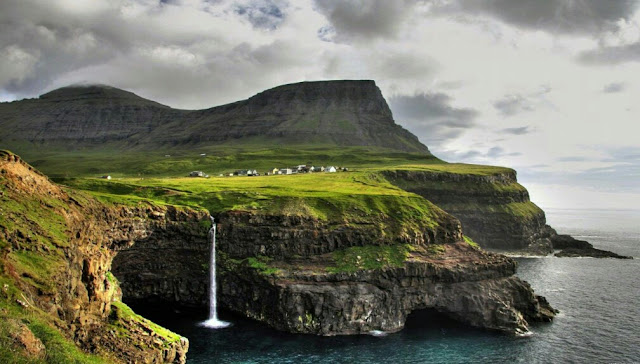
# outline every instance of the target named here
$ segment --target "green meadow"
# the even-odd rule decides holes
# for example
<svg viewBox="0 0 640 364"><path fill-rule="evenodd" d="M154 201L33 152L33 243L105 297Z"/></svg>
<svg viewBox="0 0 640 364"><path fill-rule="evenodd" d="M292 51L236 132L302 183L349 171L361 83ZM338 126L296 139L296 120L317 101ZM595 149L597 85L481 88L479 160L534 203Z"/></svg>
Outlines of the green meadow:
<svg viewBox="0 0 640 364"><path fill-rule="evenodd" d="M170 177L187 176L190 171L200 170L212 176L241 169L255 169L262 173L275 168L291 167L303 164L318 166L338 166L364 168L385 167L404 165L444 164L441 160L429 154L398 152L379 148L351 147L315 147L293 146L269 148L251 147L218 146L207 148L171 148L151 152L145 151L110 149L91 150L67 152L62 150L56 151L40 151L37 147L23 148L14 152L44 173L52 177L97 177L103 175L123 177Z"/></svg>
<svg viewBox="0 0 640 364"><path fill-rule="evenodd" d="M66 155L41 156L32 163L53 177L54 181L75 189L86 191L104 202L133 204L146 201L205 209L213 214L231 210L238 210L306 216L328 221L355 223L394 221L403 226L417 222L432 223L441 210L422 197L406 191L386 178L384 171L393 170L425 171L431 173L445 173L485 175L509 172L507 168L446 163L429 154L390 152L386 150L359 147L341 148L307 147L270 149L216 148L186 152L175 151L171 153L159 155L129 152L125 155L110 154L106 152ZM274 168L294 167L301 164L320 166L339 166L349 168L348 172L281 175L264 175ZM227 175L237 169L255 169L263 175L252 177ZM208 178L186 177L190 171L200 170L208 174ZM111 181L97 177L104 174L112 175Z"/></svg>

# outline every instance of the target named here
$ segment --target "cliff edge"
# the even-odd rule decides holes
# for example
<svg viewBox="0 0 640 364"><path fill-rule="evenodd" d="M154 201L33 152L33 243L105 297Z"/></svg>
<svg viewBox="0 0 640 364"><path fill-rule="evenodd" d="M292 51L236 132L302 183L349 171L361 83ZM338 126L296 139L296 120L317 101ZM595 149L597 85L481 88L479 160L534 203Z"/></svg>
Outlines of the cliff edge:
<svg viewBox="0 0 640 364"><path fill-rule="evenodd" d="M121 301L121 292L118 281L110 271L112 261L117 252L133 245L135 240L144 240L154 235L191 226L189 220L193 221L194 229L201 226L197 223L203 217L194 212L144 205L135 207L107 206L84 194L66 190L55 184L10 152L0 151L0 277L2 287L0 293L0 362L13 362L19 358L52 362L152 362L185 363L188 340L137 315Z"/></svg>

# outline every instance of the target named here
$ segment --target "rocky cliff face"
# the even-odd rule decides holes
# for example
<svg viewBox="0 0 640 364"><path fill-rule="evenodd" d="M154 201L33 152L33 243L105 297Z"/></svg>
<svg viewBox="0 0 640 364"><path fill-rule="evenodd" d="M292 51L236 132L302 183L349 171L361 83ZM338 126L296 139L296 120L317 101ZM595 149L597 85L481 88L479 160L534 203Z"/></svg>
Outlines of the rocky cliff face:
<svg viewBox="0 0 640 364"><path fill-rule="evenodd" d="M360 334L373 330L394 331L401 330L408 315L413 311L429 308L471 325L513 333L524 333L531 322L552 320L554 312L544 299L535 295L529 285L514 276L516 265L514 261L501 255L485 253L463 242L459 221L446 213L438 214L435 223L421 225L421 233L407 234L391 234L375 226L321 220L317 218L250 211L229 211L218 214L218 301L221 306L285 331L323 335ZM122 279L123 293L128 300L190 306L206 305L208 245L194 234L182 243L175 241L137 241L133 247L119 254L114 261L114 273ZM400 251L401 259L395 262L388 251ZM157 256L168 257L159 263ZM371 262L377 268L365 268ZM350 254L353 261L343 258Z"/></svg>
<svg viewBox="0 0 640 364"><path fill-rule="evenodd" d="M529 322L550 321L554 315L554 311L543 298L534 295L529 285L515 277L515 262L504 256L482 252L460 241L460 228L427 243L413 242L415 248L401 266L386 266L375 270L358 269L342 272L331 270L336 258L330 253L326 254L294 256L277 260L264 260L262 264L246 264L247 260L227 259L221 270L219 300L225 307L285 331L323 335L350 334L361 334L376 330L391 332L402 329L408 315L415 310L430 308L467 324L512 333L525 333ZM278 236L278 229L273 229L271 241ZM358 265L361 257L357 256L354 264ZM331 245L325 244L324 248L330 251ZM376 260L386 259L381 256Z"/></svg>
<svg viewBox="0 0 640 364"><path fill-rule="evenodd" d="M112 260L119 251L129 248L137 241L154 240L156 235L171 236L172 231L181 230L192 231L199 228L202 235L207 230L197 223L203 218L202 213L150 206L107 206L83 195L65 191L10 153L2 152L0 156L0 173L2 208L0 215L1 277L5 283L1 302L8 305L0 315L6 315L11 309L15 316L35 317L46 327L57 328L63 336L74 341L82 349L117 362L185 362L188 341L136 315L120 302L121 292L117 281L110 272ZM47 336L42 336L48 356L56 357L59 346L47 346Z"/></svg>
<svg viewBox="0 0 640 364"><path fill-rule="evenodd" d="M546 225L546 219L543 211L530 201L527 190L517 183L515 171L504 168L502 172L488 175L464 174L423 171L397 170L384 173L391 182L408 191L413 192L427 199L458 218L461 221L464 233L485 248L505 250L518 250L541 254L552 253L551 237L556 233Z"/></svg>
<svg viewBox="0 0 640 364"><path fill-rule="evenodd" d="M208 268L211 244L207 236L209 214L180 211L172 208L162 212L152 212L155 219L154 223L159 225L160 229L154 229L154 233L136 240L134 244L118 251L113 261L112 273L121 281L121 287L127 302L145 305L162 303L177 306L206 307L208 303L209 272Z"/></svg>
<svg viewBox="0 0 640 364"><path fill-rule="evenodd" d="M205 110L176 110L121 90L106 86L74 86L55 90L36 99L0 104L0 126L4 131L0 139L3 145L21 147L26 143L33 143L44 149L61 148L71 150L82 148L95 149L126 148L145 150L183 146L195 147L228 144L239 145L259 142L261 146L284 145L362 146L382 147L400 151L428 153L428 149L412 134L395 123L385 99L373 81L324 81L320 82L306 82L281 86L263 92L246 100Z"/></svg>
<svg viewBox="0 0 640 364"><path fill-rule="evenodd" d="M397 234L388 234L375 224L336 223L335 221L320 220L316 218L291 215L268 215L245 211L231 211L218 215L219 248L231 258L244 258L262 255L281 260L297 257L310 257L320 255L355 246L375 245L380 246L399 244L421 245L451 243L462 240L459 221L448 214L440 215L436 227L423 223L420 231L407 231Z"/></svg>

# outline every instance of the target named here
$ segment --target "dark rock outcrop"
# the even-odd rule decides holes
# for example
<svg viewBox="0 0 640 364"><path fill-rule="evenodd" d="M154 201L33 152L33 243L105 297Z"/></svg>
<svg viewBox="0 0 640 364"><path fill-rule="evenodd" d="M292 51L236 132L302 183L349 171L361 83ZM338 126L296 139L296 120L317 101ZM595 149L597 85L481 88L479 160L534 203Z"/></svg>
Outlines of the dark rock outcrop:
<svg viewBox="0 0 640 364"><path fill-rule="evenodd" d="M594 248L593 245L586 241L576 239L568 235L562 235L556 234L551 236L551 239L554 249L558 249L562 250L554 255L558 257L583 257L606 258L629 259L633 259L633 257L620 255L613 252Z"/></svg>

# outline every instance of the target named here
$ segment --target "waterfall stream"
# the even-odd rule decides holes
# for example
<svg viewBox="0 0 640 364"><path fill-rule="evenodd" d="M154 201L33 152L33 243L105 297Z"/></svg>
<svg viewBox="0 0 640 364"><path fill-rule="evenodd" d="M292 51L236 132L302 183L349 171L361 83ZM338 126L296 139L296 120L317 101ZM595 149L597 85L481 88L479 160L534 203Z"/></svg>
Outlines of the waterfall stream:
<svg viewBox="0 0 640 364"><path fill-rule="evenodd" d="M209 328L215 329L228 327L230 323L218 319L217 312L217 300L216 296L217 292L216 281L216 224L214 218L210 217L212 222L212 226L209 232L211 239L211 246L210 265L209 269L210 275L209 300L210 304L209 318L200 324L203 326Z"/></svg>

